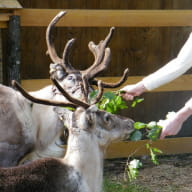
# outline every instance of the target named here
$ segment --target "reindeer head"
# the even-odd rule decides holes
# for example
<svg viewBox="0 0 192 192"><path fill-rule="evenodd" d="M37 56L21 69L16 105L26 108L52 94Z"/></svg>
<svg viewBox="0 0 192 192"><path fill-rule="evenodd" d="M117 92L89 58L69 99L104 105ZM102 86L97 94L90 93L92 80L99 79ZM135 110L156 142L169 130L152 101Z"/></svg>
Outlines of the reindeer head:
<svg viewBox="0 0 192 192"><path fill-rule="evenodd" d="M88 68L89 69L83 70L78 70L73 68L69 60L70 50L74 42L74 39L69 40L66 45L63 52L62 58L58 56L56 51L51 33L55 25L64 14L65 16L66 12L62 11L54 17L47 28L46 35L46 39L48 50L47 52L53 62L50 66L50 73L51 77L57 80L60 84L69 94L76 95L82 95L81 84L89 86L84 89L84 93L82 94L87 96L91 89L92 89L92 85L98 85L98 80L94 78L98 75L98 74L106 69L110 61L111 52L109 47L107 47L112 36L114 31L114 27L111 28L109 33L104 40L103 40L97 45L93 42L89 42L88 46L90 50L93 54L95 59L93 65ZM108 83L103 83L103 87L114 88L119 86L127 79L128 75L128 68L124 72L123 76L120 81L114 84ZM86 81L89 83L84 83Z"/></svg>
<svg viewBox="0 0 192 192"><path fill-rule="evenodd" d="M133 130L133 120L120 116L114 115L104 111L99 110L96 106L97 105L92 105L86 109L81 107L77 108L77 110L73 113L72 117L71 126L69 127L69 131L73 133L74 132L78 134L79 134L80 131L84 131L97 137L97 141L101 147L106 147L109 143L126 139L128 139Z"/></svg>

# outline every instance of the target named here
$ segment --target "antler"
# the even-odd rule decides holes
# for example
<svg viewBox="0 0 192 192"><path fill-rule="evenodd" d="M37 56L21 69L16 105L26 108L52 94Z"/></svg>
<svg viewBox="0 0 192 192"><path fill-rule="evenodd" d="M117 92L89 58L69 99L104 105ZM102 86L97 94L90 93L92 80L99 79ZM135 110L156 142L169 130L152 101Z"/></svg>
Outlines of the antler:
<svg viewBox="0 0 192 192"><path fill-rule="evenodd" d="M98 45L91 41L88 46L91 52L93 53L95 60L92 66L85 70L81 71L74 69L70 63L69 60L70 51L75 39L72 39L68 41L63 52L63 57L61 58L57 55L51 35L51 33L59 19L66 14L66 11L61 11L60 13L56 15L50 23L47 28L46 35L46 40L49 54L54 63L59 64L63 69L66 73L72 73L76 71L79 71L82 75L83 86L87 85L88 86L83 89L85 97L87 97L88 93L89 92L88 87L90 87L88 83L95 85L99 84L98 83L98 80L93 78L107 68L110 61L111 55L111 53L110 48L107 47L111 39L115 29L114 27L111 28L108 34L104 40L100 41ZM102 86L106 88L114 88L118 87L123 83L125 82L128 76L128 70L127 68L124 72L123 76L118 83L108 83L102 82Z"/></svg>
<svg viewBox="0 0 192 192"><path fill-rule="evenodd" d="M99 41L101 42L97 45L96 46L94 42L90 42L88 46L89 46L90 51L93 53L95 60L93 65L87 69L80 72L89 80L92 85L96 85L98 84L98 80L96 79L94 79L94 77L107 68L110 61L111 53L110 48L107 47L108 44L110 40L111 39L115 29L116 28L112 27L109 33L105 39L106 40ZM108 83L102 82L102 86L105 88L116 88L120 86L127 80L128 76L128 69L126 69L122 77L119 82L115 83Z"/></svg>
<svg viewBox="0 0 192 192"><path fill-rule="evenodd" d="M52 38L51 34L56 24L60 19L60 18L66 14L66 11L62 11L56 15L50 23L47 28L46 33L46 41L48 49L47 53L48 53L50 57L55 64L60 64L67 73L68 73L73 70L75 70L71 65L68 58L70 53L70 49L74 42L74 39L69 40L67 43L63 52L63 57L61 58L58 56L53 42L53 38Z"/></svg>
<svg viewBox="0 0 192 192"><path fill-rule="evenodd" d="M76 71L72 66L70 63L69 59L70 51L72 46L75 41L76 40L72 38L72 39L68 41L64 49L63 54L63 61L62 65L66 72L69 73L72 71Z"/></svg>
<svg viewBox="0 0 192 192"><path fill-rule="evenodd" d="M88 108L89 106L89 104L77 99L75 99L75 98L70 96L60 85L57 81L57 80L51 78L52 81L57 88L63 95L64 96L70 101L73 103L74 103L79 106L81 106L85 108Z"/></svg>
<svg viewBox="0 0 192 192"><path fill-rule="evenodd" d="M91 41L88 46L91 52L93 53L95 60L92 66L87 69L81 72L87 76L87 79L93 79L97 74L106 69L110 61L111 51L110 53L110 48L106 48L111 38L115 28L113 27L112 26L109 33L105 39L106 40L99 41L101 42L97 45L95 45L95 43Z"/></svg>
<svg viewBox="0 0 192 192"><path fill-rule="evenodd" d="M24 89L14 80L12 81L12 85L25 97L31 101L35 103L41 104L54 106L67 107L71 107L76 108L79 106L84 107L82 108L87 108L91 105L86 102L84 102L69 95L60 85L55 79L51 79L54 84L57 88L70 102L66 102L50 100L42 99L34 97L31 95ZM101 98L103 93L103 89L101 81L98 81L98 84L99 92L94 102L90 104L96 104Z"/></svg>
<svg viewBox="0 0 192 192"><path fill-rule="evenodd" d="M78 106L77 104L68 102L53 101L51 100L42 99L34 97L27 92L26 90L21 87L19 83L17 83L14 79L12 82L12 86L16 88L21 94L29 100L35 103L41 104L54 106L67 107L77 108Z"/></svg>
<svg viewBox="0 0 192 192"><path fill-rule="evenodd" d="M129 68L125 69L123 75L120 80L116 83L110 83L102 82L102 86L105 88L115 88L119 87L127 80L128 76L129 69L127 69ZM91 83L93 85L97 85L98 84L98 80L97 79L93 79Z"/></svg>

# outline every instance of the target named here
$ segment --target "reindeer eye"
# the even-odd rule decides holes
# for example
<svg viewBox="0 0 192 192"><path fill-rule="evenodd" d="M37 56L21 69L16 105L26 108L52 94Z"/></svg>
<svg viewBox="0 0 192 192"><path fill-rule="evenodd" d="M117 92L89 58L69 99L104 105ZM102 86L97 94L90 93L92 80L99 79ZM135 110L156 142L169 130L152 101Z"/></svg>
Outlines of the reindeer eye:
<svg viewBox="0 0 192 192"><path fill-rule="evenodd" d="M71 75L70 76L69 75L67 79L69 80L72 80L73 78L73 76Z"/></svg>
<svg viewBox="0 0 192 192"><path fill-rule="evenodd" d="M110 116L107 114L105 114L104 117L104 121L107 123L111 122L110 121Z"/></svg>

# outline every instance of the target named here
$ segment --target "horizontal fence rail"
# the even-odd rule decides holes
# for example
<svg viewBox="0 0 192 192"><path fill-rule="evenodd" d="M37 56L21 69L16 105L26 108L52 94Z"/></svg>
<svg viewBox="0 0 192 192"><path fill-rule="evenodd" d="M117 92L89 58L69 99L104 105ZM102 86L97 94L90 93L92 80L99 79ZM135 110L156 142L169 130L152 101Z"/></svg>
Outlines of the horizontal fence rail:
<svg viewBox="0 0 192 192"><path fill-rule="evenodd" d="M68 13L63 20L59 21L58 26L63 27L107 27L111 26L122 27L148 27L181 26L192 26L192 10L87 10L89 9L83 10L78 10L66 9ZM23 27L32 26L36 27L43 26L47 26L50 21L61 9L20 9L16 10L12 13L21 16L21 26ZM0 21L3 16L0 15Z"/></svg>
<svg viewBox="0 0 192 192"><path fill-rule="evenodd" d="M148 154L150 154L148 150L146 149L145 144L149 142L149 140L142 140L140 141L136 141L120 142L111 144L108 149L106 154L106 158L116 158L132 156L140 156ZM162 150L163 154L163 155L170 154L177 154L188 153L192 153L192 137L185 137L181 138L172 138L160 140L158 140L152 143L152 147L158 148L158 149Z"/></svg>
<svg viewBox="0 0 192 192"><path fill-rule="evenodd" d="M179 78L178 78L172 82L160 87L157 89L153 90L153 92L174 91L187 91L192 90L192 75L184 75ZM42 88L43 87L48 85L52 83L51 82L49 79L33 79L29 80L22 80L21 82L23 87L29 91L34 91ZM144 76L129 76L127 80L119 89L124 86L129 84L133 84L136 83L144 78ZM100 79L106 82L108 82L112 83L116 82L121 78L119 77L98 77L98 79ZM106 89L109 90L111 89Z"/></svg>
<svg viewBox="0 0 192 192"><path fill-rule="evenodd" d="M59 22L57 26L83 27L108 27L112 26L121 27L136 27L173 26L192 26L192 10L67 10L67 14L64 19ZM51 19L61 10L41 9L22 9L16 11L16 15L17 14L21 16L21 26L47 26Z"/></svg>

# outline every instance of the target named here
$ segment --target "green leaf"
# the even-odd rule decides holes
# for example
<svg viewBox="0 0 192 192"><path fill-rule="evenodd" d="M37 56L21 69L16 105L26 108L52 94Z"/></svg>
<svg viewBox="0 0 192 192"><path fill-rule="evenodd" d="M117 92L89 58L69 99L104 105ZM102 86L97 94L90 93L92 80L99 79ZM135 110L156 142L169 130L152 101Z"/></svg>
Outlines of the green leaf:
<svg viewBox="0 0 192 192"><path fill-rule="evenodd" d="M151 159L152 162L157 165L159 164L157 157L158 152L159 153L162 153L162 151L157 148L151 147L149 143L147 143L146 146L147 149L149 150Z"/></svg>
<svg viewBox="0 0 192 192"><path fill-rule="evenodd" d="M129 107L126 105L120 105L119 108L121 109L125 109Z"/></svg>
<svg viewBox="0 0 192 192"><path fill-rule="evenodd" d="M151 148L150 147L149 143L147 143L146 146L147 149Z"/></svg>
<svg viewBox="0 0 192 192"><path fill-rule="evenodd" d="M63 107L71 111L75 111L75 109L71 107Z"/></svg>
<svg viewBox="0 0 192 192"><path fill-rule="evenodd" d="M142 129L146 127L146 124L141 122L135 122L134 124L134 128L137 129Z"/></svg>
<svg viewBox="0 0 192 192"><path fill-rule="evenodd" d="M157 126L157 123L154 121L149 122L146 126L147 126L147 128L151 129Z"/></svg>
<svg viewBox="0 0 192 192"><path fill-rule="evenodd" d="M131 134L130 139L132 141L137 141L142 139L142 133L138 130L136 130Z"/></svg>
<svg viewBox="0 0 192 192"><path fill-rule="evenodd" d="M113 108L112 108L109 106L108 105L105 109L106 111L113 114L113 110L114 112Z"/></svg>
<svg viewBox="0 0 192 192"><path fill-rule="evenodd" d="M157 126L153 127L153 128L149 130L147 137L151 140L153 140L153 141L158 139L160 135L161 131L161 127L160 126Z"/></svg>
<svg viewBox="0 0 192 192"><path fill-rule="evenodd" d="M144 101L144 98L138 98L136 99L137 103L142 103L140 102Z"/></svg>
<svg viewBox="0 0 192 192"><path fill-rule="evenodd" d="M137 103L135 102L137 101L133 101L133 104L132 102L131 107L135 107Z"/></svg>
<svg viewBox="0 0 192 192"><path fill-rule="evenodd" d="M132 104L131 103L131 107L135 107L138 103L141 103L144 99L145 98L141 98L135 97L135 98Z"/></svg>
<svg viewBox="0 0 192 192"><path fill-rule="evenodd" d="M153 148L153 151L156 153L162 153L160 154L164 153L159 149L157 148Z"/></svg>
<svg viewBox="0 0 192 192"><path fill-rule="evenodd" d="M116 96L115 99L115 103L118 105L122 104L122 98L120 96Z"/></svg>

